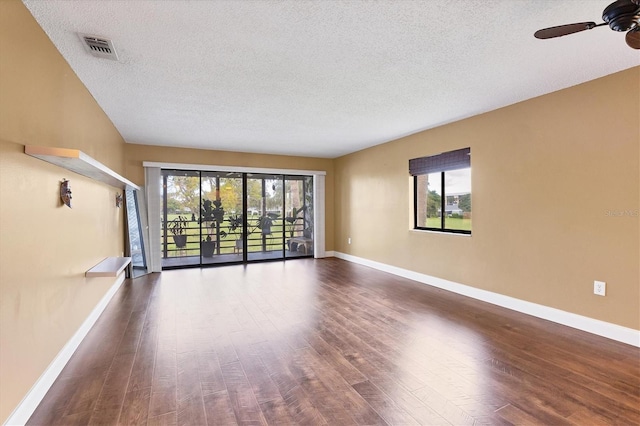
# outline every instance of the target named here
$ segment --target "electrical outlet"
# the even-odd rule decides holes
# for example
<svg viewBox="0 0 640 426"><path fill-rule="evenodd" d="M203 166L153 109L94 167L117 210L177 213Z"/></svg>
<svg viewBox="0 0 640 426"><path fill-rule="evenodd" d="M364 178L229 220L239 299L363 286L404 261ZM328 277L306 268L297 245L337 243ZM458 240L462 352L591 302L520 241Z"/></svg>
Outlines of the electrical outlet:
<svg viewBox="0 0 640 426"><path fill-rule="evenodd" d="M348 244L351 244L351 239L349 236L348 240Z"/></svg>
<svg viewBox="0 0 640 426"><path fill-rule="evenodd" d="M594 294L596 295L605 296L606 292L606 283L602 281L594 281Z"/></svg>

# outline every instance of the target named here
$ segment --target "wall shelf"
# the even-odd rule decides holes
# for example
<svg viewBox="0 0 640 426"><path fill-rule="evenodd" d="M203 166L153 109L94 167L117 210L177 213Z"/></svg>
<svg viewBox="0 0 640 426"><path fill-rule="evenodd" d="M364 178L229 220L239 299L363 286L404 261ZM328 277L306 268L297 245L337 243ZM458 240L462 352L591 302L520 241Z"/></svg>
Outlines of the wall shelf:
<svg viewBox="0 0 640 426"><path fill-rule="evenodd" d="M118 277L127 266L131 263L132 259L131 257L108 257L86 272L85 275L87 277Z"/></svg>
<svg viewBox="0 0 640 426"><path fill-rule="evenodd" d="M140 190L141 188L101 163L81 151L74 149L35 146L25 146L25 154L29 155L79 174L120 189Z"/></svg>

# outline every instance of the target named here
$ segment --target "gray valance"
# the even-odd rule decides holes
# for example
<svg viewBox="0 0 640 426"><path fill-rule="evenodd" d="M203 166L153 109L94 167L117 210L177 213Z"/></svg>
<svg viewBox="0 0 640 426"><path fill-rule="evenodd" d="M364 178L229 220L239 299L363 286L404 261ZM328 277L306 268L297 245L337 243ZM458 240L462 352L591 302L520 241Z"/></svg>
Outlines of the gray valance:
<svg viewBox="0 0 640 426"><path fill-rule="evenodd" d="M413 176L459 169L468 168L471 166L470 161L470 148L461 149L447 152L436 155L417 158L409 160L409 172Z"/></svg>

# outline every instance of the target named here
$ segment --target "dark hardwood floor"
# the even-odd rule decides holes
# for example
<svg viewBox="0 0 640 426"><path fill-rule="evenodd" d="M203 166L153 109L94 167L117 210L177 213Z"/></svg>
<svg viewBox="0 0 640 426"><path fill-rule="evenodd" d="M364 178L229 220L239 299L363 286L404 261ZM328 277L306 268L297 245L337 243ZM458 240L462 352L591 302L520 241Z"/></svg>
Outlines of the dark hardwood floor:
<svg viewBox="0 0 640 426"><path fill-rule="evenodd" d="M33 425L138 424L222 425L245 424L411 425L472 424L626 424L640 424L640 349L457 295L338 259L303 260L164 272L125 282L28 422Z"/></svg>

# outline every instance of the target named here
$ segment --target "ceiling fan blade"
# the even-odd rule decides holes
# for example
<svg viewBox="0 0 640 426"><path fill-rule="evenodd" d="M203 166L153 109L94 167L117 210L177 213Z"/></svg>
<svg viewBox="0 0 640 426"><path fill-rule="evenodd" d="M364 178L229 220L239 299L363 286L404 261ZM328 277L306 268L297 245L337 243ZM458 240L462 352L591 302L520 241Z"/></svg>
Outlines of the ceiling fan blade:
<svg viewBox="0 0 640 426"><path fill-rule="evenodd" d="M640 49L640 27L637 27L627 32L626 37L625 35L626 42L631 48L636 49Z"/></svg>
<svg viewBox="0 0 640 426"><path fill-rule="evenodd" d="M580 23L576 23L558 26L542 29L535 32L534 36L539 39L546 39L558 37L586 30L588 30L600 25L605 25L604 23L598 25L594 22L584 22Z"/></svg>

